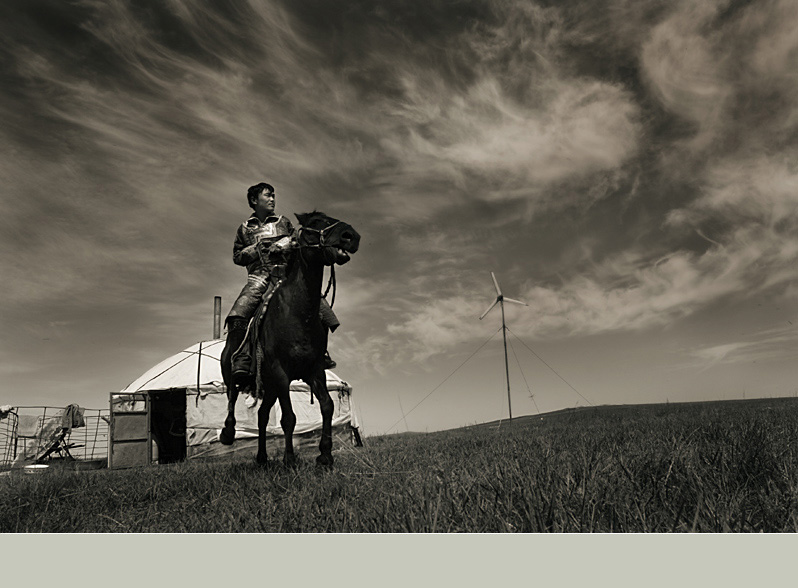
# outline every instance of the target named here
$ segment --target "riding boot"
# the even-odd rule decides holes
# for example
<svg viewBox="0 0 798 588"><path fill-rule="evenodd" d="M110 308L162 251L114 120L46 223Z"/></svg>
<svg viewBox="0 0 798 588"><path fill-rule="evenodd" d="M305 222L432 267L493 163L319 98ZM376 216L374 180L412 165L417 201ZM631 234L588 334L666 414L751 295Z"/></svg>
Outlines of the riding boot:
<svg viewBox="0 0 798 588"><path fill-rule="evenodd" d="M232 350L232 374L234 384L238 386L239 390L243 391L247 386L252 384L252 359L250 351L250 347L244 340L246 336L248 321L242 318L233 318L229 320L228 331L228 344Z"/></svg>
<svg viewBox="0 0 798 588"><path fill-rule="evenodd" d="M326 299L322 297L320 302L319 315L322 325L331 332L333 332L340 326L340 322ZM328 351L325 351L324 358L324 369L331 369L335 368L337 364L330 356Z"/></svg>
<svg viewBox="0 0 798 588"><path fill-rule="evenodd" d="M324 358L324 369L327 370L335 368L337 364L330 356L328 351L325 351Z"/></svg>

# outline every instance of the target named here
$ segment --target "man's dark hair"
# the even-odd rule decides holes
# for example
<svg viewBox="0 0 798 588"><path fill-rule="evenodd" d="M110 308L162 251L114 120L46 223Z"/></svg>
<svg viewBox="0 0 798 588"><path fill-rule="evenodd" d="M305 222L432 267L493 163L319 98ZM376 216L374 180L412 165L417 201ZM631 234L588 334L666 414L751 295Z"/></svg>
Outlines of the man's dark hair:
<svg viewBox="0 0 798 588"><path fill-rule="evenodd" d="M275 192L274 187L267 183L259 183L255 185L248 188L247 194L247 198L249 206L254 210L256 207L258 197L263 190L267 190L270 194Z"/></svg>

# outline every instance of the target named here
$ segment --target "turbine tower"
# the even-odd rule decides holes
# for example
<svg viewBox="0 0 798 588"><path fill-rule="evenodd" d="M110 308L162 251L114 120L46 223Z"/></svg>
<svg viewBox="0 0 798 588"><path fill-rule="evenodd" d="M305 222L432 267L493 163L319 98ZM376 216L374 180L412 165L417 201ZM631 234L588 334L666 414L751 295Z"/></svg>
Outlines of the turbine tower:
<svg viewBox="0 0 798 588"><path fill-rule="evenodd" d="M505 320L504 303L506 301L525 306L529 306L524 302L505 297L503 295L493 272L490 273L497 293L496 298L491 305L479 318L481 321L496 305L500 303L502 315L502 327L504 346L505 365L509 417L510 423L512 420L511 400L510 393L509 368L507 350L506 331L507 329Z"/></svg>

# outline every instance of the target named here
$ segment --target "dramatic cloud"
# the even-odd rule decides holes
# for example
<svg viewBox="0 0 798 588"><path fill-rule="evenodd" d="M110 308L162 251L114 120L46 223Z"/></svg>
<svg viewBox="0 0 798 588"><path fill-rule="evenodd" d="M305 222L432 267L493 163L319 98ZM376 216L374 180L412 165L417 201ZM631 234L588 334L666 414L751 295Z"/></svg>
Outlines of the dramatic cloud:
<svg viewBox="0 0 798 588"><path fill-rule="evenodd" d="M330 339L339 359L357 373L434 368L434 358L465 353L491 335L492 326L476 320L494 297L488 271L497 272L508 295L529 302L529 308L508 308L517 335L577 341L600 333L656 337L695 316L752 300L786 301L798 282L797 189L798 5L788 0L681 2L642 0L425 3L234 1L229 3L86 1L67 6L33 2L4 4L0 21L1 140L0 257L8 337L0 343L10 385L21 384L37 360L50 366L45 378L69 364L76 381L89 381L81 354L106 360L105 387L124 369L138 375L129 358L148 363L209 335L208 309L215 294L231 305L245 275L230 259L234 230L247 214L246 187L263 179L277 186L279 212L287 215L316 208L353 223L363 236L362 249L340 272L336 307L345 325ZM716 324L703 343L690 342L707 359L736 357L760 340L712 339ZM74 340L69 352L42 342ZM790 343L774 337L774 349Z"/></svg>

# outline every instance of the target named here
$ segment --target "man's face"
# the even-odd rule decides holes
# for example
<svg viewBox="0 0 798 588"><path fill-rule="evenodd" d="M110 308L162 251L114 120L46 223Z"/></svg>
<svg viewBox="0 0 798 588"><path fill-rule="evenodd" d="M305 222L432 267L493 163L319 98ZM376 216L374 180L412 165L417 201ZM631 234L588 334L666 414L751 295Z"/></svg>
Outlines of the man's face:
<svg viewBox="0 0 798 588"><path fill-rule="evenodd" d="M265 189L259 194L257 204L256 203L257 208L269 214L273 214L275 209L275 196L274 192L267 191L269 189Z"/></svg>

